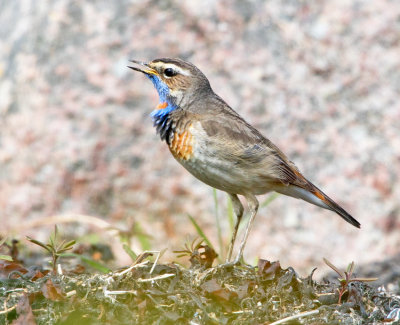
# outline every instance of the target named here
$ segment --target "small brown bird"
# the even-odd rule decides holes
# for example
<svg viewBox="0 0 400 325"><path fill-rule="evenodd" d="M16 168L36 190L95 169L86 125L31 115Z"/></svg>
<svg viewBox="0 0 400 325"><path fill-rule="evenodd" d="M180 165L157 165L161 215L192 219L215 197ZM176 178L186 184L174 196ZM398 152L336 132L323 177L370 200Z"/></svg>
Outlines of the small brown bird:
<svg viewBox="0 0 400 325"><path fill-rule="evenodd" d="M318 206L335 212L348 222L356 227L360 228L360 223L301 174L296 166L284 154L280 149L247 122L213 91L207 78L195 65L180 59L161 58L148 63L132 60L135 65L129 68L144 73L153 83L158 92L160 101L156 109L151 113L156 129L162 140L165 140L173 156L191 173L201 181L215 188L226 192L231 197L235 214L237 218L227 256L227 262L230 261L238 229L244 209L237 195L243 195L248 203L250 216L245 233L236 258L233 263L239 263L242 257L244 248L259 205L256 196L272 191L303 200Z"/></svg>

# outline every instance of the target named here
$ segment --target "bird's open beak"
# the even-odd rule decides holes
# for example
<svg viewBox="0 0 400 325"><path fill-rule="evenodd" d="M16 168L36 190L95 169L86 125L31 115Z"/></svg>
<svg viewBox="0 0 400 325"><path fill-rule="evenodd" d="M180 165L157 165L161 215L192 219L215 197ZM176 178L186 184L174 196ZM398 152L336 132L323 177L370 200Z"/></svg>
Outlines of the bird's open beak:
<svg viewBox="0 0 400 325"><path fill-rule="evenodd" d="M128 66L130 69L141 72L147 75L158 75L157 71L149 66L147 63L135 60L130 60L130 62L134 63L134 66Z"/></svg>

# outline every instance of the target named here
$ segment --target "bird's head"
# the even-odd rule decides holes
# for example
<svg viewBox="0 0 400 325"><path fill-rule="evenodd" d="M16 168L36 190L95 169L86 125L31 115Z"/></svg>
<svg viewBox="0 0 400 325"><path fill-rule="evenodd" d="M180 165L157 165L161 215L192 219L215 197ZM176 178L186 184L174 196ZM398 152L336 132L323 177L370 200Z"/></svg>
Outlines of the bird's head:
<svg viewBox="0 0 400 325"><path fill-rule="evenodd" d="M165 103L169 106L177 108L186 106L204 91L211 90L209 82L203 73L196 67L192 64L183 60L179 59L161 58L163 59L156 59L147 63L134 60L130 60L135 65L128 67L132 69L143 73L151 80L158 92L161 104Z"/></svg>

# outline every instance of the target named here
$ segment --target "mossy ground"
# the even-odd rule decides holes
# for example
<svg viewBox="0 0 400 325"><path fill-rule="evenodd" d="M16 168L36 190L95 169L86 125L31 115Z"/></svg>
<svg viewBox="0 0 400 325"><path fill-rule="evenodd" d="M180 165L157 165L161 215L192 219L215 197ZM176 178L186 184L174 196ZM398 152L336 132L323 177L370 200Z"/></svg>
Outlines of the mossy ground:
<svg viewBox="0 0 400 325"><path fill-rule="evenodd" d="M318 283L313 280L311 275L301 279L292 268L282 269L278 263L262 263L263 268L243 265L207 268L203 265L194 263L190 269L176 264L154 264L149 261L142 261L127 269L106 274L54 274L50 272L44 275L37 276L38 270L23 274L17 271L8 273L7 277L1 277L0 300L1 311L0 324L254 324L269 324L301 313L305 315L284 323L287 324L378 324L383 322L390 311L400 306L400 297L378 290L362 282L353 282L348 291L342 298L342 303L338 304L338 283Z"/></svg>

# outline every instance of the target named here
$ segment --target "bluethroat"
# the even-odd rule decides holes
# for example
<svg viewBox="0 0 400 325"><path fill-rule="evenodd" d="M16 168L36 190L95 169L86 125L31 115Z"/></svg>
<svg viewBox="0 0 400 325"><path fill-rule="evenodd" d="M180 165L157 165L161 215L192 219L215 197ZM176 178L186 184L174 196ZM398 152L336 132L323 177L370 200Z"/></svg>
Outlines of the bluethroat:
<svg viewBox="0 0 400 325"><path fill-rule="evenodd" d="M213 91L207 78L197 67L190 63L180 59L162 58L146 63L134 60L130 61L135 64L129 68L143 73L151 80L159 95L159 103L151 115L157 132L167 144L174 158L199 180L217 189L224 191L230 196L237 219L233 232L227 256L227 263L231 260L232 251L244 209L237 195L244 196L248 204L250 216L237 256L233 263L239 263L259 205L256 196L272 191L303 200L315 205L335 212L355 227L360 228L360 223L318 188L304 177L297 168L276 145L262 135L259 131L249 124Z"/></svg>

